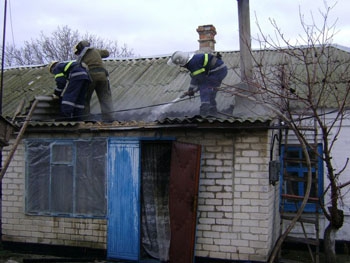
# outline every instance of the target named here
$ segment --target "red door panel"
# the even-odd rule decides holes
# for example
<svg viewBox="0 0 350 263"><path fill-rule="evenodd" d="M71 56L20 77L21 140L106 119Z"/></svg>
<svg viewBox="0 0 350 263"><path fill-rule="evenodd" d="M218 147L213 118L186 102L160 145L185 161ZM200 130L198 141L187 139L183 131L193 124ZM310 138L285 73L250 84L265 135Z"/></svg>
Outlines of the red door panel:
<svg viewBox="0 0 350 263"><path fill-rule="evenodd" d="M169 257L171 263L190 263L194 261L195 232L196 232L196 217L198 190L198 186L200 171L200 163L201 147L198 145L174 142L172 147L169 198L170 219L171 231L171 237Z"/></svg>

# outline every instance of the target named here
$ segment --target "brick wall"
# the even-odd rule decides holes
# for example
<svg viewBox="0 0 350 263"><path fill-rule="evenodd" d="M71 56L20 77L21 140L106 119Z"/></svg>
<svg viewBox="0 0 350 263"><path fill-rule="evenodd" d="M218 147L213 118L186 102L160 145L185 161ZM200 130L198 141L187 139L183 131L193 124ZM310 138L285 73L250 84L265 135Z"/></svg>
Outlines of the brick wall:
<svg viewBox="0 0 350 263"><path fill-rule="evenodd" d="M202 154L201 173L199 190L196 256L216 258L231 260L247 260L266 261L276 234L274 229L276 224L274 215L276 211L275 202L276 188L269 185L268 174L269 148L269 137L267 132L232 133L222 132L169 132L163 136L174 136L179 141L194 143L202 145ZM24 186L25 178L24 145L20 144L12 161L3 181L2 220L3 240L9 241L78 246L97 248L106 248L106 220L96 219L82 219L35 216L28 216L24 214ZM4 151L4 160L11 147L6 147ZM156 133L150 132L146 136L155 137ZM119 134L123 137L127 134Z"/></svg>
<svg viewBox="0 0 350 263"><path fill-rule="evenodd" d="M196 248L196 256L234 260L250 260L266 262L272 246L277 237L279 223L278 214L278 195L276 191L278 186L274 187L269 184L268 170L270 137L267 132L228 133L200 133L188 134L178 139L202 145L202 160L199 196L197 235Z"/></svg>
<svg viewBox="0 0 350 263"><path fill-rule="evenodd" d="M106 248L106 220L96 219L81 219L38 216L29 216L24 214L25 196L25 157L24 144L20 144L2 181L2 240L7 241L31 243L48 244L101 248ZM6 159L10 147L5 147L3 153L3 160Z"/></svg>

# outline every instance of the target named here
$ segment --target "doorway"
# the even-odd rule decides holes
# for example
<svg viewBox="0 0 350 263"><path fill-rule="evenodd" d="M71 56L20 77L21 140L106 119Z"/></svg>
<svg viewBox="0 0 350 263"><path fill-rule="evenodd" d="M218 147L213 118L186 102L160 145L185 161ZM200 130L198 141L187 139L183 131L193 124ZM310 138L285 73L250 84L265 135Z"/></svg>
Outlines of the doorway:
<svg viewBox="0 0 350 263"><path fill-rule="evenodd" d="M200 158L200 146L170 141L149 141L111 140L109 144L108 160L108 221L107 256L112 259L124 259L139 262L164 262L168 261L188 263L193 262L194 252L197 201Z"/></svg>

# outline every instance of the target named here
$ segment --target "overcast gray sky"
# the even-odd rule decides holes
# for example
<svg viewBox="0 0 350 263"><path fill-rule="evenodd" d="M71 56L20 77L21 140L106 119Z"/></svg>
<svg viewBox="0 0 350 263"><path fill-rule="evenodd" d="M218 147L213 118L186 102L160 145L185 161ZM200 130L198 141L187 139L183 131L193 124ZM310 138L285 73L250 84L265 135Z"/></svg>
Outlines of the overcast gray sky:
<svg viewBox="0 0 350 263"><path fill-rule="evenodd" d="M239 50L237 0L100 0L96 1L88 0L7 0L7 13L6 42L18 46L22 45L24 41L39 38L41 31L48 36L59 27L67 25L73 30L77 30L83 35L88 32L101 38L116 41L121 45L126 44L136 55L147 56L171 54L175 50L192 51L198 49L198 34L195 29L200 25L213 24L216 28L216 50L221 51ZM300 24L299 11L310 21L312 12L315 18L320 18L319 9L324 10L324 0L250 0L251 31L253 39L258 33L256 23L258 22L265 34L273 34L273 28L269 21L270 18L275 20L287 37L293 39L302 32ZM329 6L336 4L330 13L329 23L337 20L336 28L338 32L333 42L350 48L350 0L326 0ZM0 12L4 14L4 1L1 1Z"/></svg>

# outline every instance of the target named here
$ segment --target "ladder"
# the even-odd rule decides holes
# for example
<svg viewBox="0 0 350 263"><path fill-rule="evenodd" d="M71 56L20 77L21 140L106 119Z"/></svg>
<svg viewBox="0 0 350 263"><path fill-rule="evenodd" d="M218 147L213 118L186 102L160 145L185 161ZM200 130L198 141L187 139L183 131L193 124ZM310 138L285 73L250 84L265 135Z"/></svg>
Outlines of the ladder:
<svg viewBox="0 0 350 263"><path fill-rule="evenodd" d="M35 120L43 121L48 120L54 119L59 117L59 101L52 98L52 96L42 95L40 96L36 96L33 101L30 102L28 109L25 110L26 113L22 116L21 113L25 104L25 100L22 100L20 104L19 104L13 117L12 122L18 117L24 118L23 123L18 133L14 143L8 155L0 172L0 182L5 174L16 150L29 124L32 120L32 117L35 116Z"/></svg>
<svg viewBox="0 0 350 263"><path fill-rule="evenodd" d="M299 145L289 143L288 129L285 130L284 143L284 147L282 155L283 160L281 192L280 213L280 235L287 227L291 227L291 231L286 234L284 242L292 243L306 246L309 252L312 263L319 263L320 242L319 235L319 218L320 208L319 195L320 197L319 188L318 161L319 157L318 153L317 134L316 128L312 129L308 128L308 132L313 133L313 138L308 148L310 159L312 172L311 183L311 190L303 210L299 211L301 203L305 198L305 190L308 179L307 176L308 168L302 151ZM279 263L300 262L300 260L296 261L283 259L282 255L284 251L280 250L279 259Z"/></svg>
<svg viewBox="0 0 350 263"><path fill-rule="evenodd" d="M10 151L8 155L0 172L0 182L4 176L16 150L21 140L28 125L30 121L34 111L38 103L38 100L34 100L34 101L31 106L30 110L26 116L26 117L22 126Z"/></svg>

